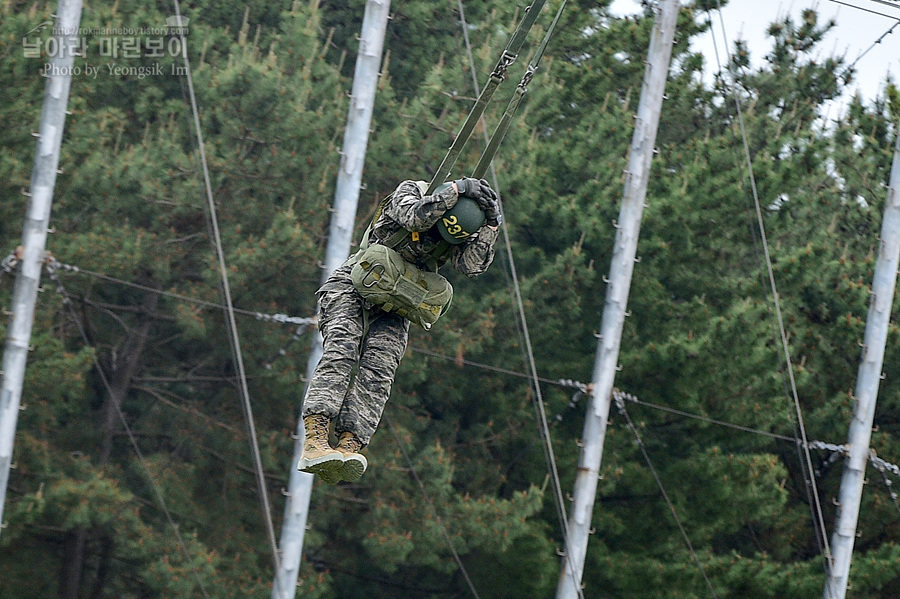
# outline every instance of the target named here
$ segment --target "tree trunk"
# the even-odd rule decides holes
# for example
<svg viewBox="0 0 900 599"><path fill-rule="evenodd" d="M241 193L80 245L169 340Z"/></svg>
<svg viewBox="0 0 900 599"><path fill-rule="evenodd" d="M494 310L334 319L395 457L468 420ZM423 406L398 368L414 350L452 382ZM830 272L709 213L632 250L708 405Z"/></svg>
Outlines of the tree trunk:
<svg viewBox="0 0 900 599"><path fill-rule="evenodd" d="M90 595L91 599L102 599L104 596L105 583L109 572L109 559L112 552L113 540L111 536L103 535L100 540L100 553L95 573L95 580L93 589Z"/></svg>
<svg viewBox="0 0 900 599"><path fill-rule="evenodd" d="M119 355L112 358L109 375L110 393L104 405L103 424L104 437L100 463L104 465L108 464L112 449L113 438L118 426L118 413L134 377L138 370L140 360L153 319L151 315L156 309L159 299L159 294L151 293L146 296L142 306L144 314L136 327L130 331L124 346Z"/></svg>
<svg viewBox="0 0 900 599"><path fill-rule="evenodd" d="M84 529L75 529L68 533L64 542L60 578L59 595L60 599L78 599L84 557L85 533Z"/></svg>

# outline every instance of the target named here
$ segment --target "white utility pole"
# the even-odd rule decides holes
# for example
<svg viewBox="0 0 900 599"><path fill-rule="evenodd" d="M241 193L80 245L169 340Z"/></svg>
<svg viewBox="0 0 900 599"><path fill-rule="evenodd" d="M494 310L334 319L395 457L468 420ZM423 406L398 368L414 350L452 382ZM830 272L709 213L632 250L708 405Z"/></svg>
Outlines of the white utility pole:
<svg viewBox="0 0 900 599"><path fill-rule="evenodd" d="M660 0L652 33L625 181L623 198L620 210L592 382L592 393L586 415L569 525L569 545L563 558L556 599L575 599L580 589L609 411L630 287L635 260L640 226L673 44L679 8L679 0Z"/></svg>
<svg viewBox="0 0 900 599"><path fill-rule="evenodd" d="M865 472L870 453L869 447L891 313L900 256L900 135L897 136L881 232L880 245L873 279L871 296L855 393L856 402L848 436L848 455L845 460L838 500L838 513L832 539L832 563L828 573L823 595L825 599L844 599L847 591L850 567L865 476Z"/></svg>
<svg viewBox="0 0 900 599"><path fill-rule="evenodd" d="M2 387L0 391L0 523L2 518L12 459L14 440L29 346L45 248L73 68L74 57L77 51L82 8L82 0L59 0L53 43L48 42L45 47L50 54L45 74L47 78L38 133L33 170L28 194L29 198L23 230L21 265L15 280L12 302L12 315L9 325L2 363Z"/></svg>
<svg viewBox="0 0 900 599"><path fill-rule="evenodd" d="M323 283L349 256L354 229L360 188L382 58L384 41L390 9L390 0L367 0L365 10L342 152L322 279ZM298 418L297 435L290 470L290 476L280 543L281 564L274 581L272 599L293 599L295 595L314 476L296 469L301 457L305 434L301 412ZM307 365L307 380L311 380L316 367L323 354L323 339L316 331Z"/></svg>

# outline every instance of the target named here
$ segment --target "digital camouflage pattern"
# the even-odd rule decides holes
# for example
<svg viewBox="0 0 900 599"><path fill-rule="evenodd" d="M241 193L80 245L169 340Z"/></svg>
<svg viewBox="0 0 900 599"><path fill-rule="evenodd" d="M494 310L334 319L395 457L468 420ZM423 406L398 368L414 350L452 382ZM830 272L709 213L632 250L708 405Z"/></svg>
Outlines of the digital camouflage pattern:
<svg viewBox="0 0 900 599"><path fill-rule="evenodd" d="M323 355L309 384L302 411L303 416L322 414L335 421L335 432L354 432L363 444L367 446L379 422L390 393L392 382L406 347L410 322L405 318L381 310L365 301L354 288L350 274L352 265L347 261L333 273L317 293L319 304L319 327L324 339ZM441 237L432 228L442 215L456 204L458 194L450 188L427 197L415 181L403 181L394 192L375 224L370 242L377 243L386 239L401 228L421 233L419 241L410 240L397 250L408 260L421 268ZM450 259L457 270L471 278L486 271L493 259L497 231L484 226L442 260ZM354 379L352 369L359 365ZM366 319L370 327L366 332Z"/></svg>
<svg viewBox="0 0 900 599"><path fill-rule="evenodd" d="M308 388L302 415L323 414L335 422L336 434L346 431L355 433L363 444L368 443L377 426L389 395L394 375L405 350L408 337L409 321L398 315L371 308L356 291L350 277L350 266L345 264L335 271L319 292L319 327L324 339L324 352ZM370 325L365 335L365 311L369 311ZM351 386L352 371L358 361L358 370Z"/></svg>
<svg viewBox="0 0 900 599"><path fill-rule="evenodd" d="M426 267L426 258L430 256L441 237L433 227L447 210L456 205L459 196L450 186L429 196L424 195L422 182L408 180L402 182L395 191L373 227L372 241L384 241L401 228L414 232L422 233L418 241L410 239L406 244L395 248L406 259L420 268ZM494 257L494 245L499 232L483 225L464 243L453 247L452 252L441 259L439 266L450 259L455 269L469 277L475 277L486 271Z"/></svg>

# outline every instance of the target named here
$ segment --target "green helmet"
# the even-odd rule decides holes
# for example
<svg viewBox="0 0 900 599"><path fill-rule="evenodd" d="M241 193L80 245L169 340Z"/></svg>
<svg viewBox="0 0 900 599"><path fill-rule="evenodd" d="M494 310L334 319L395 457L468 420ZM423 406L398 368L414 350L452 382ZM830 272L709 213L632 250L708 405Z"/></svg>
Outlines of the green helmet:
<svg viewBox="0 0 900 599"><path fill-rule="evenodd" d="M485 223L487 217L475 200L467 197L460 197L455 205L442 216L436 224L437 229L444 240L451 244L458 244L462 243Z"/></svg>

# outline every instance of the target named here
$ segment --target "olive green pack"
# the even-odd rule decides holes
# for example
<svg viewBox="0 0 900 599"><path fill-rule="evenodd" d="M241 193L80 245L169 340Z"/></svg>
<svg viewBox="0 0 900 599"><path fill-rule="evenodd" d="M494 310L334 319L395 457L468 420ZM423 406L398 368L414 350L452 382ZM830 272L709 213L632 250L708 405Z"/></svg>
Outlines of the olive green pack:
<svg viewBox="0 0 900 599"><path fill-rule="evenodd" d="M447 279L436 272L430 272L419 268L407 261L394 249L411 235L403 228L383 243L368 244L373 223L379 218L383 202L361 240L360 249L352 258L351 278L355 287L363 298L386 311L395 313L428 330L448 309L453 298L453 288Z"/></svg>
<svg viewBox="0 0 900 599"><path fill-rule="evenodd" d="M386 311L395 313L428 330L449 307L453 296L453 289L448 280L438 273L421 270L407 261L396 251L384 245L373 244L358 252L350 275L355 287L362 297Z"/></svg>

